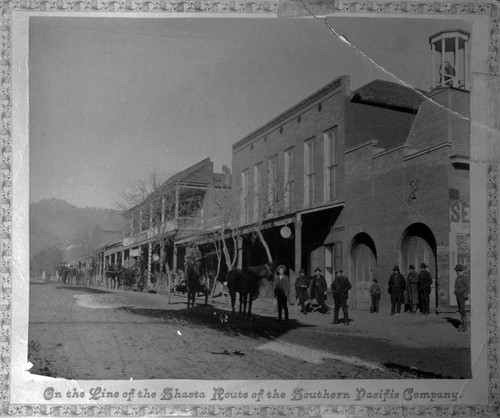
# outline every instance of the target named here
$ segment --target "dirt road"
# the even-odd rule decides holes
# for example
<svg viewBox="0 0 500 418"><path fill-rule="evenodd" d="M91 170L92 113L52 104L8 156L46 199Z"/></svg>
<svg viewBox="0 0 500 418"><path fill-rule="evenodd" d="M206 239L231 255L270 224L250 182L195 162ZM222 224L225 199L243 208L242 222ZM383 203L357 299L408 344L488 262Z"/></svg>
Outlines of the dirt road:
<svg viewBox="0 0 500 418"><path fill-rule="evenodd" d="M460 362L464 359L463 349L456 355L451 351L442 357L450 359L448 365L442 363L438 372L433 365L426 376L421 367L417 373L407 364L418 364L432 356L433 349L403 348L386 341L354 336L338 336L334 328L323 328L302 323L295 319L279 322L274 318L256 315L251 321L209 305L187 310L183 299L177 299L168 307L165 296L131 292L108 292L96 289L67 287L54 283L32 284L30 295L29 359L34 365L31 373L75 379L260 379L381 379L449 376L457 367L457 355Z"/></svg>

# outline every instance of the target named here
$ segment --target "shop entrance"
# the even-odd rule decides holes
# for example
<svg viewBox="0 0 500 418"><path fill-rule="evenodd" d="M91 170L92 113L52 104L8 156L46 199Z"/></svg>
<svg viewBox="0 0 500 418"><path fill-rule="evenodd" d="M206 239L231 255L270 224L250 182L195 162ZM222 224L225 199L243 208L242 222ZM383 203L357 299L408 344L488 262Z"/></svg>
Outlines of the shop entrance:
<svg viewBox="0 0 500 418"><path fill-rule="evenodd" d="M368 234L364 233L360 233L354 237L351 249L351 276L353 280L355 305L357 309L367 310L370 308L371 300L369 291L376 269L376 251L374 242Z"/></svg>

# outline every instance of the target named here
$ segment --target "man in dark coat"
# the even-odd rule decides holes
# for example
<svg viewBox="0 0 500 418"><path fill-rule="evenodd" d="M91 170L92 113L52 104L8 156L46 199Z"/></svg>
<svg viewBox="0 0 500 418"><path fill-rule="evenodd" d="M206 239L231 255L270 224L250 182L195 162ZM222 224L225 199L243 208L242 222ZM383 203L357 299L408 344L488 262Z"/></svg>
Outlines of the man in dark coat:
<svg viewBox="0 0 500 418"><path fill-rule="evenodd" d="M290 285L288 276L285 275L286 269L285 265L280 265L277 269L278 274L275 278L274 283L274 295L277 300L278 310L278 320L282 320L282 310L285 314L285 319L288 320L288 308L287 304L288 300L288 296Z"/></svg>
<svg viewBox="0 0 500 418"><path fill-rule="evenodd" d="M325 296L327 289L327 285L325 277L321 274L321 270L319 267L315 269L314 274L311 279L312 281L311 298L315 298L318 303L320 307L320 312L324 314L328 312L329 308L325 303Z"/></svg>
<svg viewBox="0 0 500 418"><path fill-rule="evenodd" d="M303 268L301 268L299 272L299 276L297 278L295 282L296 297L298 301L301 308L301 313L307 316L307 307L306 305L309 300L308 288L309 286L309 281L307 277Z"/></svg>
<svg viewBox="0 0 500 418"><path fill-rule="evenodd" d="M336 271L336 276L331 286L332 290L335 307L334 308L334 324L339 324L338 316L340 308L342 308L344 317L344 325L349 325L349 319L347 305L348 293L352 286L348 278L342 275L343 271L341 268L340 270Z"/></svg>
<svg viewBox="0 0 500 418"><path fill-rule="evenodd" d="M409 267L409 272L407 278L407 288L408 302L411 308L411 313L414 314L416 313L419 304L418 287L418 275L415 271L415 267L411 264Z"/></svg>
<svg viewBox="0 0 500 418"><path fill-rule="evenodd" d="M429 266L425 263L421 263L421 270L418 277L418 287L420 308L421 314L428 315L430 308L430 296L431 290L432 278L430 274L426 269Z"/></svg>
<svg viewBox="0 0 500 418"><path fill-rule="evenodd" d="M468 298L470 289L469 284L467 278L463 272L463 268L461 264L457 264L455 269L457 276L455 282L455 287L454 291L457 301L459 312L461 315L461 325L458 329L458 331L467 331L467 322L465 306L466 301Z"/></svg>
<svg viewBox="0 0 500 418"><path fill-rule="evenodd" d="M401 305L403 302L404 296L404 292L406 288L406 281L403 275L401 274L398 266L394 266L392 275L390 277L388 284L388 291L391 296L391 315L399 316L401 309Z"/></svg>

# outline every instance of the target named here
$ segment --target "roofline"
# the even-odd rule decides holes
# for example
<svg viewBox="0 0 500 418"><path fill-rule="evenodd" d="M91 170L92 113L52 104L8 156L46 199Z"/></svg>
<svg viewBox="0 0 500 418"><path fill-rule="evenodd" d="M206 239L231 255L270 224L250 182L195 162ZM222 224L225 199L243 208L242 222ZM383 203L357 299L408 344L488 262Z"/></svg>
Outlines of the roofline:
<svg viewBox="0 0 500 418"><path fill-rule="evenodd" d="M438 33L429 37L429 44L432 44L435 40L440 38L441 37L446 34L454 34L459 35L460 39L470 40L470 33L462 30L446 30Z"/></svg>
<svg viewBox="0 0 500 418"><path fill-rule="evenodd" d="M200 185L203 183L195 182L183 181L184 177L201 169L208 164L212 164L212 175L213 173L213 163L209 156L199 162L175 174L168 179L156 190L149 194L145 199L126 210L121 212L122 216L125 217L136 210L138 208L144 205L147 201L151 200L153 195L156 195L167 189L172 186L177 184L196 185ZM211 184L209 183L208 183L202 185L208 186Z"/></svg>
<svg viewBox="0 0 500 418"><path fill-rule="evenodd" d="M405 113L414 114L418 112L419 107L415 108L406 106L401 106L393 105L385 103L381 103L373 101L365 100L353 101L351 98L351 103L371 106L388 109ZM424 98L422 101L425 100Z"/></svg>
<svg viewBox="0 0 500 418"><path fill-rule="evenodd" d="M253 139L258 136L269 130L274 126L284 123L287 118L301 110L302 110L309 106L323 97L329 94L334 90L344 85L349 88L350 75L343 75L338 77L312 94L291 107L241 139L232 145L233 151L245 145Z"/></svg>

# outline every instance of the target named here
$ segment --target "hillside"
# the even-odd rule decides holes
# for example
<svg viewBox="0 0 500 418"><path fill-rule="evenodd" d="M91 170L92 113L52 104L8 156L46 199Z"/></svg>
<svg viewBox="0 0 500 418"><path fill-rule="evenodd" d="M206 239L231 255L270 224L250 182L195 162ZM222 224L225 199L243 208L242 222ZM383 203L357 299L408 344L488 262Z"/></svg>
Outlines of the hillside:
<svg viewBox="0 0 500 418"><path fill-rule="evenodd" d="M74 242L75 236L83 229L92 229L96 228L102 231L102 244L107 243L115 237L119 237L123 228L123 219L119 211L108 209L85 207L87 208L80 208L70 204L63 200L53 198L51 199L46 199L30 204L30 254L32 255L44 249L52 246L56 246L63 250L69 245Z"/></svg>

